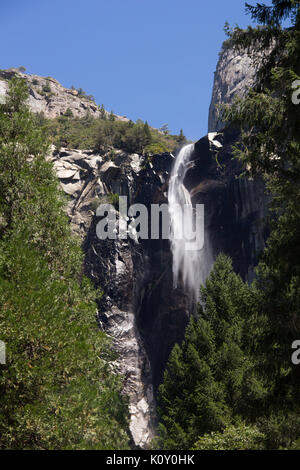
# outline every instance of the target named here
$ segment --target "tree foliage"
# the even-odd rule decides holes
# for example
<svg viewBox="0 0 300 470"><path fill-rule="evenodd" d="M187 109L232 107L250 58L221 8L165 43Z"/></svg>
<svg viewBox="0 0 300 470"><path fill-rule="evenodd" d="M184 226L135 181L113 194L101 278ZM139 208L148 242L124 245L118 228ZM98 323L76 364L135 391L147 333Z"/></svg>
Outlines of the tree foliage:
<svg viewBox="0 0 300 470"><path fill-rule="evenodd" d="M273 216L272 230L263 259L259 267L257 284L265 297L260 310L268 319L264 349L261 353L268 364L267 369L271 379L276 381L273 400L274 407L284 406L297 412L299 372L291 363L291 343L299 337L300 323L300 214L299 210L300 194L300 138L299 134L300 114L300 107L294 103L292 98L294 81L300 79L300 1L273 1L273 7L260 6L247 7L253 18L263 23L263 27L253 31L233 30L230 35L230 43L237 48L248 46L250 51L261 51L265 53L255 86L244 100L237 100L224 114L230 126L239 126L242 130L240 141L237 145L235 153L247 168L251 176L262 175L266 183L266 187L272 198L271 209ZM288 17L292 26L282 30L280 23ZM258 46L258 37L266 39Z"/></svg>
<svg viewBox="0 0 300 470"><path fill-rule="evenodd" d="M234 450L260 450L263 448L262 444L264 437L263 433L255 426L248 426L244 424L228 427L222 432L212 432L212 433L203 435L194 446L193 450Z"/></svg>
<svg viewBox="0 0 300 470"><path fill-rule="evenodd" d="M82 118L74 117L67 111L64 115L54 119L48 120L42 115L37 115L37 122L46 127L51 141L58 148L64 147L86 149L94 149L96 152L105 153L109 152L112 148L124 150L133 153L147 154L160 153L174 151L187 141L181 130L180 135L161 134L158 130L151 128L147 122L138 119L136 123L129 121L124 121L118 120L111 114L107 116L104 107L100 107L100 118L95 118L88 114Z"/></svg>
<svg viewBox="0 0 300 470"><path fill-rule="evenodd" d="M7 347L7 364L0 366L0 449L120 449L128 447L127 429L128 425L126 400L120 396L121 385L118 376L111 371L111 362L114 358L106 336L98 330L95 317L96 311L95 297L101 295L92 288L82 272L83 255L78 242L71 234L67 218L63 211L65 201L50 163L44 159L49 145L43 128L36 125L36 120L26 106L27 87L21 79L11 79L9 86L9 95L5 103L0 106L0 335Z"/></svg>
<svg viewBox="0 0 300 470"><path fill-rule="evenodd" d="M160 415L161 419L159 445L167 449L188 449L203 435L212 432L221 432L234 423L242 416L251 420L256 416L261 402L268 396L269 391L262 377L258 374L256 361L253 354L254 345L258 340L258 331L255 330L253 316L256 294L253 289L245 284L240 277L233 272L230 259L224 255L220 255L208 280L202 290L202 299L203 307L199 306L197 319L192 317L186 331L182 346L176 345L171 353L164 376L164 380L159 390Z"/></svg>

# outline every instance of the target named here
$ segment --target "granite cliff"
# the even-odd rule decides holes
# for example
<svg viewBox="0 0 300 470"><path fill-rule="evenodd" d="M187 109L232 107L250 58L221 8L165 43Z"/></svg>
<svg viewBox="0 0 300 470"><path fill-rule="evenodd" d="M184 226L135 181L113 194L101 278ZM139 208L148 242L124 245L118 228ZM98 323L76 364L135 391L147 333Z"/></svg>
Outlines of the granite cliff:
<svg viewBox="0 0 300 470"><path fill-rule="evenodd" d="M25 73L16 68L12 68L7 70L0 70L0 95L5 96L8 86L7 81L14 77L18 77L26 80L29 90L29 97L28 104L31 110L36 113L43 113L46 118L54 118L62 115L71 110L73 117L83 117L88 113L94 117L100 117L100 107L95 103L91 97L80 94L80 92L74 88L64 88L58 81L51 77L42 77L37 75ZM120 120L129 120L124 116L119 116L115 115L115 119ZM108 110L104 112L108 115Z"/></svg>
<svg viewBox="0 0 300 470"><path fill-rule="evenodd" d="M219 58L214 76L214 80L211 103L209 109L208 132L214 132L222 130L224 126L220 118L220 113L218 109L218 105L231 103L235 97L243 97L249 88L253 85L255 76L255 67L253 61L250 56L246 53L241 54L234 50L229 48L224 44L220 53Z"/></svg>

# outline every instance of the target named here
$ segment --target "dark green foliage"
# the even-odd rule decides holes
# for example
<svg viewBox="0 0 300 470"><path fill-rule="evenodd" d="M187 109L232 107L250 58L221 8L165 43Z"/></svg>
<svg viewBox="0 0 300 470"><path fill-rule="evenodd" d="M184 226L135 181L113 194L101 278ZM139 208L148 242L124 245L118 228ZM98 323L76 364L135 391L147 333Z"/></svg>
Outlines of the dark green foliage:
<svg viewBox="0 0 300 470"><path fill-rule="evenodd" d="M273 6L267 6L264 4L258 4L255 6L250 5L246 2L246 10L250 13L252 18L259 23L263 24L274 25L279 27L283 20L291 17L295 19L299 10L299 6L297 1L289 0L273 0Z"/></svg>
<svg viewBox="0 0 300 470"><path fill-rule="evenodd" d="M183 131L184 130L180 129L180 133L178 137L178 142L179 144L183 144L186 143L186 138L183 133Z"/></svg>
<svg viewBox="0 0 300 470"><path fill-rule="evenodd" d="M148 125L147 121L146 121L143 127L143 135L144 133L143 140L143 146L145 147L151 144L152 140L152 137L149 125Z"/></svg>
<svg viewBox="0 0 300 470"><path fill-rule="evenodd" d="M63 209L65 202L51 165L44 160L48 145L43 128L36 126L37 119L33 117L24 103L27 97L27 88L23 81L11 79L9 97L5 104L0 107L0 336L7 346L7 364L0 367L0 449L120 449L128 447L127 428L128 424L126 402L120 395L121 386L119 378L111 372L110 362L113 358L107 338L98 330L95 318L96 310L95 297L101 294L94 291L82 272L83 255L77 240L72 237L68 221Z"/></svg>
<svg viewBox="0 0 300 470"><path fill-rule="evenodd" d="M272 412L268 417L264 417L257 421L260 429L264 436L262 440L264 449L272 450L273 449L281 449L300 450L300 420L299 409L287 409L282 402L282 409L277 407L276 411Z"/></svg>
<svg viewBox="0 0 300 470"><path fill-rule="evenodd" d="M100 107L100 115L101 119L106 119L106 113L103 103Z"/></svg>
<svg viewBox="0 0 300 470"><path fill-rule="evenodd" d="M115 121L115 116L112 110L109 115L109 118L107 118L111 121Z"/></svg>
<svg viewBox="0 0 300 470"><path fill-rule="evenodd" d="M113 193L109 195L108 199L109 203L113 205L117 211L118 209L119 211L119 195L115 193Z"/></svg>
<svg viewBox="0 0 300 470"><path fill-rule="evenodd" d="M79 88L75 91L77 91L79 96L82 97L86 96L86 92L81 88Z"/></svg>
<svg viewBox="0 0 300 470"><path fill-rule="evenodd" d="M262 66L259 71L256 86L244 100L237 100L231 108L225 111L224 115L229 124L242 128L241 138L236 148L236 154L247 167L250 174L263 176L272 198L271 208L273 216L272 230L263 259L259 266L257 285L262 293L263 298L260 310L267 319L264 346L260 350L270 380L275 382L272 400L273 413L291 413L298 414L300 369L291 365L291 346L293 341L299 337L300 319L300 214L299 210L300 196L300 138L299 134L300 114L300 106L295 104L292 99L294 81L300 79L300 1L273 1L272 8L261 5L248 8L253 17L266 25L258 29L243 31L237 28L230 33L230 41L236 48L245 47L254 52L265 52ZM285 30L281 29L280 24L285 17L291 20L291 27ZM271 53L266 53L266 49L271 47Z"/></svg>
<svg viewBox="0 0 300 470"><path fill-rule="evenodd" d="M90 101L96 102L95 101L95 99L93 95L87 95L86 93L81 87L77 89L72 85L71 89L77 91L78 95L80 98L84 98Z"/></svg>
<svg viewBox="0 0 300 470"><path fill-rule="evenodd" d="M149 126L147 122L139 120L137 122L116 120L115 117L106 118L105 109L101 108L101 117L97 119L88 114L82 118L73 118L65 113L65 115L55 119L41 122L41 124L46 125L52 142L56 145L57 148L63 147L89 149L93 149L104 154L108 152L113 148L119 149L134 153L143 153L146 155L151 155L175 150L183 142L181 136L164 135Z"/></svg>
<svg viewBox="0 0 300 470"><path fill-rule="evenodd" d="M201 435L211 432L220 432L239 420L240 416L252 420L257 415L260 403L267 397L269 392L262 378L258 375L256 362L253 356L254 345L257 343L259 330L255 329L253 317L256 296L256 292L245 284L232 270L231 262L225 255L220 255L202 293L203 308L199 306L198 319L192 318L186 332L182 346L176 345L171 354L164 376L164 380L159 390L160 418L161 417L159 446L165 449L189 449Z"/></svg>
<svg viewBox="0 0 300 470"><path fill-rule="evenodd" d="M157 154L161 154L167 152L168 152L168 147L163 143L154 143L147 145L144 149L144 154L150 157L151 156Z"/></svg>
<svg viewBox="0 0 300 470"><path fill-rule="evenodd" d="M141 120L137 120L136 124L128 126L123 136L122 136L120 145L116 145L130 152L143 153L144 148L151 143L152 138L151 137L150 129L147 123L144 124Z"/></svg>
<svg viewBox="0 0 300 470"><path fill-rule="evenodd" d="M255 426L248 426L244 424L233 426L228 427L222 432L213 432L209 434L206 434L200 438L198 442L194 445L193 450L261 450L263 447L262 443L265 437L263 433Z"/></svg>
<svg viewBox="0 0 300 470"><path fill-rule="evenodd" d="M71 109L69 108L68 107L64 114L64 116L69 117L73 117L73 113Z"/></svg>
<svg viewBox="0 0 300 470"><path fill-rule="evenodd" d="M51 88L49 84L47 82L47 84L42 86L42 91L45 93L49 93L51 92Z"/></svg>

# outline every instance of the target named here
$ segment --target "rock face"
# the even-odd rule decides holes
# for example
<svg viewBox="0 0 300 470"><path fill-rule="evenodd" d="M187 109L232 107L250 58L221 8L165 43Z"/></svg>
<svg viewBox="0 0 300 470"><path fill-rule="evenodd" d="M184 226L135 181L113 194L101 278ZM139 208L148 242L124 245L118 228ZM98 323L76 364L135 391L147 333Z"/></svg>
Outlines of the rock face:
<svg viewBox="0 0 300 470"><path fill-rule="evenodd" d="M15 76L25 79L29 87L29 98L28 103L32 111L36 113L43 113L48 118L54 118L64 114L70 110L74 117L83 117L88 113L94 117L100 117L100 110L97 104L87 97L80 95L77 90L65 88L56 80L50 77L43 77L35 75L21 73L18 69L0 70L0 98L6 95L8 84L8 80ZM116 120L128 120L127 118L115 115ZM110 114L106 111L106 115Z"/></svg>
<svg viewBox="0 0 300 470"><path fill-rule="evenodd" d="M53 152L49 157L60 180L62 188L70 197L67 209L73 232L81 237L85 253L85 271L95 285L103 290L103 295L98 301L99 308L98 315L99 326L112 338L113 346L119 357L115 364L124 381L124 392L129 396L129 408L131 416L130 428L135 445L145 448L153 437L156 417L153 384L152 364L149 359L147 339L148 335L141 325L145 322L145 316L140 313L146 300L155 290L153 283L158 268L153 266L153 258L158 258L161 249L159 240L156 249L147 245L147 241L138 243L135 236L124 240L117 235L114 240L103 240L97 236L97 226L101 218L96 215L98 205L110 202L111 193L128 197L128 205L144 202L150 209L151 201L166 201L166 185L169 170L175 157L170 154L154 156L151 164L136 154L131 155L123 152L117 151L113 162L91 152L63 149L59 152ZM167 240L164 244L166 261L163 269L170 268L171 256ZM181 330L179 335L170 337L166 342L169 350L177 339L181 337ZM121 215L116 208L116 233ZM185 318L185 325L188 317L186 310L182 314ZM161 340L155 340L157 346ZM166 360L168 354L164 352Z"/></svg>
<svg viewBox="0 0 300 470"><path fill-rule="evenodd" d="M242 170L240 163L232 157L232 147L238 135L226 133L210 133L196 143L192 164L187 172L185 184L192 196L193 204L205 204L205 218L206 232L209 237L210 247L215 259L221 251L232 257L234 269L246 280L250 282L254 279L254 268L257 264L259 256L263 251L268 233L267 214L267 201L264 191L264 185L262 181L239 177Z"/></svg>
<svg viewBox="0 0 300 470"><path fill-rule="evenodd" d="M231 103L235 96L242 97L253 84L255 77L255 68L252 60L248 54L240 54L233 50L223 46L219 58L214 78L214 82L211 102L209 111L208 132L214 132L222 130L224 126L220 119L217 106L221 104L227 104Z"/></svg>

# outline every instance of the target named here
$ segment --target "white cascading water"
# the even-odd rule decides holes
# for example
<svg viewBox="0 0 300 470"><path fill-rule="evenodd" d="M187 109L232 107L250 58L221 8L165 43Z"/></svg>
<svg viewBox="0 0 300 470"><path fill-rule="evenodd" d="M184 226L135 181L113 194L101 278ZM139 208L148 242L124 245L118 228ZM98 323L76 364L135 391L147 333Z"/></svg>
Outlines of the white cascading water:
<svg viewBox="0 0 300 470"><path fill-rule="evenodd" d="M191 157L194 151L194 143L183 147L180 151L173 167L169 183L168 199L170 219L171 237L171 244L173 259L173 271L174 287L177 287L179 278L181 277L184 285L192 294L195 300L199 300L199 293L200 285L204 283L210 268L210 252L207 237L205 238L203 248L196 250L189 250L188 246L195 235L194 231L195 227L195 216L189 191L184 185L184 180Z"/></svg>

